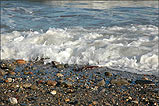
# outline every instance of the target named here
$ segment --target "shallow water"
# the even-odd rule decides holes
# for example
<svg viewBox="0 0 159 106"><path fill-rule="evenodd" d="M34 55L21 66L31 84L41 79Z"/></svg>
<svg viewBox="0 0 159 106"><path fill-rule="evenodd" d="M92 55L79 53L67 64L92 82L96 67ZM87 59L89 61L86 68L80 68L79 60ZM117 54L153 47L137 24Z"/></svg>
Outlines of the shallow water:
<svg viewBox="0 0 159 106"><path fill-rule="evenodd" d="M2 59L17 59L22 58L28 60L34 59L38 57L51 58L45 61L49 62L53 60L63 63L76 64L88 64L93 65L106 66L124 70L137 73L141 72L145 73L150 72L148 73L156 74L158 70L158 6L158 2L152 1L83 1L47 1L43 2L37 1L25 1L1 1L1 21L2 55Z"/></svg>

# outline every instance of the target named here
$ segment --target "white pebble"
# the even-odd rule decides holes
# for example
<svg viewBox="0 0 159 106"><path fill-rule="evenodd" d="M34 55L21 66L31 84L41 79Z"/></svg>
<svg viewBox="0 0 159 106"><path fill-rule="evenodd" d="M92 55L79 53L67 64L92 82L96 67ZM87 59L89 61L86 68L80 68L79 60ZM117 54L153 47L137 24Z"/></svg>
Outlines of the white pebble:
<svg viewBox="0 0 159 106"><path fill-rule="evenodd" d="M7 78L8 82L12 82L12 78Z"/></svg>
<svg viewBox="0 0 159 106"><path fill-rule="evenodd" d="M52 95L56 95L56 91L54 90L50 92Z"/></svg>
<svg viewBox="0 0 159 106"><path fill-rule="evenodd" d="M13 104L17 104L18 102L16 98L12 97L10 98L9 99L10 103Z"/></svg>

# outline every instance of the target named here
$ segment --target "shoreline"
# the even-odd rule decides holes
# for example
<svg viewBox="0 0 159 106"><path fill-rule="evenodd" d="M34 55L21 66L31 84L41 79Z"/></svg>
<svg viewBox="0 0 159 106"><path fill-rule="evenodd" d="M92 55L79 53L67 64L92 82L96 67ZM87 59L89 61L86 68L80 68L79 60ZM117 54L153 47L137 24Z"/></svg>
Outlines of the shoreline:
<svg viewBox="0 0 159 106"><path fill-rule="evenodd" d="M60 64L57 62L53 62L45 65L43 60L37 61L33 61L27 62L23 60L0 60L0 95L1 93L0 101L1 105L9 106L10 105L15 104L19 106L38 105L56 105L73 106L71 105L80 106L95 106L93 105L100 106L114 106L120 105L118 106L125 105L129 106L136 105L143 106L148 105L146 106L152 105L157 106L159 103L158 98L159 100L159 77L152 75L139 74L122 71L115 70L105 67L91 66L83 65L76 65Z"/></svg>

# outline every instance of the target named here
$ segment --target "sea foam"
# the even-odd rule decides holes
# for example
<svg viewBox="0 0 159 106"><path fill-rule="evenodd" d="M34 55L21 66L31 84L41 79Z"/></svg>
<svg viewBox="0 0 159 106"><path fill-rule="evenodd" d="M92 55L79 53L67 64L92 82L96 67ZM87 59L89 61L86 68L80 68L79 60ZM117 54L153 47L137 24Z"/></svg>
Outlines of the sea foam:
<svg viewBox="0 0 159 106"><path fill-rule="evenodd" d="M151 25L132 25L128 26L122 27L117 26L109 27L103 27L96 29L85 29L81 27L76 27L67 29L49 28L46 32L28 31L22 32L14 31L11 33L5 33L1 35L2 45L1 55L2 59L18 59L33 60L38 57L43 58L50 58L46 60L46 62L57 61L62 63L75 64L88 64L93 65L104 66L121 69L127 71L138 73L148 73L153 74L157 73L158 65L158 27Z"/></svg>

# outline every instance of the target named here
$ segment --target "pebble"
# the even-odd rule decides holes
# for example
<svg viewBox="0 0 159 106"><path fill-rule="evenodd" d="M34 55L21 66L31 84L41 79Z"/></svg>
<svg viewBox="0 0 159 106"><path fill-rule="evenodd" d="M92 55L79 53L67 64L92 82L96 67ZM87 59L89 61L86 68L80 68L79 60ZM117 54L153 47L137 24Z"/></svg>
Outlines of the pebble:
<svg viewBox="0 0 159 106"><path fill-rule="evenodd" d="M21 59L19 59L15 61L19 64L26 64L26 61Z"/></svg>
<svg viewBox="0 0 159 106"><path fill-rule="evenodd" d="M55 66L60 69L62 69L66 67L62 64L59 64Z"/></svg>
<svg viewBox="0 0 159 106"><path fill-rule="evenodd" d="M33 73L31 72L28 73L31 75L33 75Z"/></svg>
<svg viewBox="0 0 159 106"><path fill-rule="evenodd" d="M11 78L7 78L8 82L12 82L14 80Z"/></svg>
<svg viewBox="0 0 159 106"><path fill-rule="evenodd" d="M56 86L57 82L55 81L49 80L45 82L47 83L46 84L50 86Z"/></svg>
<svg viewBox="0 0 159 106"><path fill-rule="evenodd" d="M43 82L43 80L41 80L37 81L38 84L42 84Z"/></svg>
<svg viewBox="0 0 159 106"><path fill-rule="evenodd" d="M109 72L105 72L105 76L109 77L112 76L112 73Z"/></svg>
<svg viewBox="0 0 159 106"><path fill-rule="evenodd" d="M11 75L15 75L16 73L12 71L10 71L9 74Z"/></svg>
<svg viewBox="0 0 159 106"><path fill-rule="evenodd" d="M14 84L10 87L17 88L19 88L19 85L18 84Z"/></svg>
<svg viewBox="0 0 159 106"><path fill-rule="evenodd" d="M31 86L31 89L34 90L38 89L38 88L35 84Z"/></svg>
<svg viewBox="0 0 159 106"><path fill-rule="evenodd" d="M132 103L138 104L138 101L132 101Z"/></svg>
<svg viewBox="0 0 159 106"><path fill-rule="evenodd" d="M28 72L24 72L24 75L28 75L30 73Z"/></svg>
<svg viewBox="0 0 159 106"><path fill-rule="evenodd" d="M69 99L65 99L65 102L69 102L71 100Z"/></svg>
<svg viewBox="0 0 159 106"><path fill-rule="evenodd" d="M142 81L153 81L155 84L155 86L148 86L146 85L142 86L134 83L136 77L132 77L129 79L133 82L131 86L126 86L116 87L115 84L122 85L130 84L129 80L124 78L120 73L116 77L113 73L115 72L105 72L108 70L102 69L103 71L99 73L94 74L95 72L91 70L81 70L81 72L74 72L72 66L69 68L71 72L66 69L56 69L55 67L53 70L51 64L47 64L41 67L41 63L35 62L35 66L33 63L33 67L37 67L37 71L34 71L30 68L21 72L22 68L27 67L22 65L18 65L15 63L20 70L12 71L14 70L1 69L9 74L2 79L0 79L0 86L3 90L2 97L4 96L4 103L0 103L0 104L8 105L5 103L9 103L9 105L13 105L14 103L11 104L11 99L12 95L16 94L17 99L17 105L51 105L51 103L61 105L76 105L76 104L80 106L85 105L89 106L98 105L110 106L115 105L142 105L147 104L154 105L158 105L158 98L159 100L158 91L159 93L158 84L158 78L149 76L145 76L150 79L142 78L142 76L136 78L141 78ZM46 71L46 77L41 74L36 76L29 75L28 77L22 73L24 72L28 72L28 75L30 70L35 74L37 73L40 68L44 71L48 69L50 73L48 75ZM11 78L13 83L4 83L4 79L8 81L7 77ZM10 77L10 71L11 72L16 72L17 75ZM44 102L39 99L37 98L41 98L45 100ZM2 75L0 69L0 77ZM136 83L140 83L136 79ZM4 95L8 95L7 99ZM92 74L88 75L90 71ZM112 75L114 77L108 77ZM57 87L51 87L55 85ZM104 85L106 87L100 87ZM23 97L25 98L21 98L21 94ZM99 96L100 100L97 100ZM23 78L18 78L21 76ZM103 78L105 76L106 80ZM156 79L156 82L153 80ZM24 89L29 88L31 89ZM149 99L142 99L147 98ZM50 67L52 68L47 68Z"/></svg>
<svg viewBox="0 0 159 106"><path fill-rule="evenodd" d="M128 99L131 100L132 100L132 97L129 96Z"/></svg>
<svg viewBox="0 0 159 106"><path fill-rule="evenodd" d="M127 80L123 79L113 79L112 81L111 79L111 84L116 84L120 86L121 85L129 85L129 82Z"/></svg>
<svg viewBox="0 0 159 106"><path fill-rule="evenodd" d="M72 87L72 82L66 81L61 83L63 84L62 85L66 87Z"/></svg>
<svg viewBox="0 0 159 106"><path fill-rule="evenodd" d="M105 103L105 106L111 106L111 104L109 103Z"/></svg>
<svg viewBox="0 0 159 106"><path fill-rule="evenodd" d="M33 73L31 72L24 72L25 75L33 75Z"/></svg>
<svg viewBox="0 0 159 106"><path fill-rule="evenodd" d="M105 84L105 80L104 79L98 82L97 83L98 86L104 86Z"/></svg>
<svg viewBox="0 0 159 106"><path fill-rule="evenodd" d="M153 82L149 80L136 80L135 83L137 84L144 85L145 84L154 85L154 82Z"/></svg>
<svg viewBox="0 0 159 106"><path fill-rule="evenodd" d="M63 77L63 74L59 73L57 73L56 76L59 77Z"/></svg>
<svg viewBox="0 0 159 106"><path fill-rule="evenodd" d="M98 86L93 87L91 89L95 91L99 90L98 89Z"/></svg>
<svg viewBox="0 0 159 106"><path fill-rule="evenodd" d="M93 101L92 103L93 105L97 105L99 103L97 101Z"/></svg>
<svg viewBox="0 0 159 106"><path fill-rule="evenodd" d="M9 100L10 103L13 104L17 104L18 102L16 98L12 97L10 97Z"/></svg>
<svg viewBox="0 0 159 106"><path fill-rule="evenodd" d="M54 90L50 92L52 95L56 95L56 91Z"/></svg>
<svg viewBox="0 0 159 106"><path fill-rule="evenodd" d="M4 71L5 70L0 69L0 76L4 76L4 75L8 73Z"/></svg>
<svg viewBox="0 0 159 106"><path fill-rule="evenodd" d="M30 83L27 83L23 84L24 89L25 88L28 88L32 86L32 84Z"/></svg>
<svg viewBox="0 0 159 106"><path fill-rule="evenodd" d="M150 80L146 77L142 77L142 80Z"/></svg>

